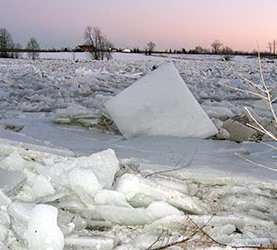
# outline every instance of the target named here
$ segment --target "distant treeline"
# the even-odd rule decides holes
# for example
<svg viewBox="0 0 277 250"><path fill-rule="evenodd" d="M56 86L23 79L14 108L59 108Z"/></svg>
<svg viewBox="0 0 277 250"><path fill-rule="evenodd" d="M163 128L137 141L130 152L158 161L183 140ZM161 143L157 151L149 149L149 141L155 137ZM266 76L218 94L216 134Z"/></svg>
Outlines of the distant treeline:
<svg viewBox="0 0 277 250"><path fill-rule="evenodd" d="M171 49L169 50L157 50L150 53L153 54L184 54L205 55L231 55L236 56L234 55L253 56L257 56L258 52L256 51L249 52L245 51L234 51L227 53L222 52L216 53L210 51L200 52L196 51L192 49L188 50L183 50L185 49L179 50ZM0 48L0 53L4 52L17 53L28 53L35 52L39 53L44 52L44 53L51 52L59 53L60 52L86 52L85 50L78 48L70 49L72 48L55 49L57 48L45 49L29 49L21 48L23 49L13 48L9 48L4 50ZM114 49L110 52L134 53L141 54L145 54L145 50L141 50L137 48L133 49L131 49L127 52L124 51L124 49ZM260 56L263 57L277 57L277 55L273 55L272 53L266 52L260 52Z"/></svg>
<svg viewBox="0 0 277 250"><path fill-rule="evenodd" d="M100 28L97 27L87 26L84 32L85 43L74 48L69 48L55 49L57 48L46 49L40 48L39 44L35 38L30 38L24 49L19 43L15 43L11 35L8 30L4 28L0 28L0 57L9 58L19 58L19 53L28 53L29 58L33 59L37 59L40 52L73 52L71 53L80 52L89 52L94 60L102 60L105 58L109 59L112 52L137 53L142 53L147 55L158 54L191 54L214 55L222 55L227 60L234 55L257 56L258 52L254 51L251 52L234 50L230 47L224 45L221 41L216 39L210 44L210 48L205 48L201 46L197 46L193 49L188 50L184 48L178 49L174 49L160 50L156 49L156 44L152 41L148 42L143 49L136 47L132 49L126 48L115 48L112 42L110 42L102 32ZM260 57L276 57L277 42L274 40L268 44L269 51L260 52Z"/></svg>

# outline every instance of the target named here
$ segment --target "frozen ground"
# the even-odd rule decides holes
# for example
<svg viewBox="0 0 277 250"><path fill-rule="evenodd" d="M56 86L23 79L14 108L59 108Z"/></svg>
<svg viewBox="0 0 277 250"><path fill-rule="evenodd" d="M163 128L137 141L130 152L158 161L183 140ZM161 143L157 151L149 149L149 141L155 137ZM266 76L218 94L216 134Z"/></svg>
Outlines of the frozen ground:
<svg viewBox="0 0 277 250"><path fill-rule="evenodd" d="M277 186L276 151L265 145L250 142L238 143L227 140L209 140L169 137L139 137L126 140L107 124L102 115L104 102L152 70L153 66L158 66L166 61L172 60L195 97L213 120L217 123L242 114L244 105L251 108L266 122L270 115L258 100L247 94L238 92L221 85L241 86L239 74L256 82L260 81L256 59L237 57L231 62L221 62L218 57L201 56L147 57L142 55L116 54L112 61L92 62L80 54L77 62L65 54L63 59L32 61L23 59L15 60L0 59L0 165L1 169L0 182L0 222L0 249L29 249L44 249L50 246L58 249L86 249L157 249L172 245L170 249L223 248L234 246L248 247L263 246L275 246L277 237ZM266 80L272 88L276 87L277 78L276 63L265 63L264 67ZM253 165L249 160L262 165ZM44 217L50 220L40 220Z"/></svg>

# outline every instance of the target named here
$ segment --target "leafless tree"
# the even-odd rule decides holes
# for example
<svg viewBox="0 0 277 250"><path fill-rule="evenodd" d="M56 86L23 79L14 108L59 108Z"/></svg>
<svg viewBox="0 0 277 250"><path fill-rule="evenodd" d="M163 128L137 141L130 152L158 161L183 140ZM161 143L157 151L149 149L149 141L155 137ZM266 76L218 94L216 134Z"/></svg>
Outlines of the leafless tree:
<svg viewBox="0 0 277 250"><path fill-rule="evenodd" d="M274 54L275 56L276 46L276 40L274 39L272 43L273 56Z"/></svg>
<svg viewBox="0 0 277 250"><path fill-rule="evenodd" d="M12 57L12 54L9 53L9 50L12 50L14 46L14 43L12 37L6 28L1 28L0 31L0 57L9 58L7 57Z"/></svg>
<svg viewBox="0 0 277 250"><path fill-rule="evenodd" d="M274 45L270 42L268 42L269 53L272 54L272 45Z"/></svg>
<svg viewBox="0 0 277 250"><path fill-rule="evenodd" d="M154 50L154 49L156 45L154 42L151 41L147 43L147 53L145 53L151 55Z"/></svg>
<svg viewBox="0 0 277 250"><path fill-rule="evenodd" d="M211 44L212 51L214 54L218 54L220 52L220 48L224 45L219 41L221 40L214 40Z"/></svg>
<svg viewBox="0 0 277 250"><path fill-rule="evenodd" d="M233 49L230 47L227 46L223 47L221 52L226 55L231 55L233 53Z"/></svg>
<svg viewBox="0 0 277 250"><path fill-rule="evenodd" d="M204 53L205 49L204 51L204 48L200 46L196 46L194 50L196 52L194 53L200 54Z"/></svg>
<svg viewBox="0 0 277 250"><path fill-rule="evenodd" d="M101 29L97 27L87 26L84 32L84 37L87 48L91 55L94 60L102 60L105 58L110 60L111 56L110 50L113 46L113 44L107 39L105 35L103 35Z"/></svg>
<svg viewBox="0 0 277 250"><path fill-rule="evenodd" d="M276 44L276 40L274 39L272 42L268 42L269 53L275 55L277 46Z"/></svg>
<svg viewBox="0 0 277 250"><path fill-rule="evenodd" d="M38 59L39 55L39 51L40 47L39 44L35 38L31 38L27 44L26 49L28 50L28 54L29 58L34 60L37 59Z"/></svg>
<svg viewBox="0 0 277 250"><path fill-rule="evenodd" d="M18 43L17 42L14 46L14 50L13 55L14 58L20 58L20 53L19 53L22 48L22 46Z"/></svg>

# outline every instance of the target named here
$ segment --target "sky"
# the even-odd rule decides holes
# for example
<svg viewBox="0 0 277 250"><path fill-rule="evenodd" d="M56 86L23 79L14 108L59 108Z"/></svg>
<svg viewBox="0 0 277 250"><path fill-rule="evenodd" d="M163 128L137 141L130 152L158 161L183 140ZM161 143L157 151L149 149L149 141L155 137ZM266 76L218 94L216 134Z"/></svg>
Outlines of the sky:
<svg viewBox="0 0 277 250"><path fill-rule="evenodd" d="M268 49L268 42L277 39L277 0L0 0L0 27L6 28L10 33L15 41L20 43L24 47L31 37L35 37L43 48L57 48L68 47L72 48L84 42L83 35L84 29L88 26L98 26L111 42L118 48L128 48L139 47L143 49L149 41L153 41L159 50L172 49L192 49L198 46L209 48L211 43L218 38L223 44L237 50L244 50L251 51L259 49L263 51Z"/></svg>

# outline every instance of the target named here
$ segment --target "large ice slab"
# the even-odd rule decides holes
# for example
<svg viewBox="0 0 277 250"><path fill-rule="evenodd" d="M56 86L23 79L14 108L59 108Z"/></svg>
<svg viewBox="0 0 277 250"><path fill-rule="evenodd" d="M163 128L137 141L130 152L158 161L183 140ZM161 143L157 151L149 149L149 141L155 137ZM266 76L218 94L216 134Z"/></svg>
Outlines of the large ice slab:
<svg viewBox="0 0 277 250"><path fill-rule="evenodd" d="M208 116L194 97L179 74L173 63L169 63L161 66L157 69L140 79L132 85L105 103L105 106L109 114L121 132L125 137L140 136L144 135L149 136L169 136L206 138L215 135L218 131Z"/></svg>

